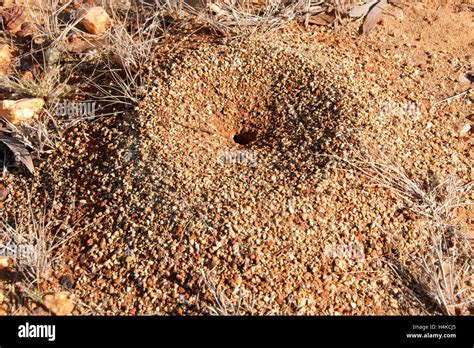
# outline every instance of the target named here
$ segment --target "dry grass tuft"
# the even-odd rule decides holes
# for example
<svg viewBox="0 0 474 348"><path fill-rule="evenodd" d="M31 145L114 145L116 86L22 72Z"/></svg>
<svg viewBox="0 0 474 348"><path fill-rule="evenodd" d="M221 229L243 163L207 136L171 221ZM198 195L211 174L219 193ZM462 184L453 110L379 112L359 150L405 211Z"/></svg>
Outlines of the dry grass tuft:
<svg viewBox="0 0 474 348"><path fill-rule="evenodd" d="M65 97L71 94L75 89L68 83L75 69L58 65L53 66L45 66L43 72L30 79L26 79L21 76L19 72L15 72L12 74L0 74L0 88L9 91L13 97L38 97L47 100L53 100Z"/></svg>
<svg viewBox="0 0 474 348"><path fill-rule="evenodd" d="M15 253L15 266L19 275L19 280L29 288L37 288L42 280L49 277L53 268L60 264L61 254L57 250L74 236L73 229L67 228L64 221L57 221L53 219L50 211L48 212L45 207L41 208L34 208L32 204L31 195L27 193L28 207L17 216L13 221L7 221L3 217L0 223L0 240L3 244L12 248L11 252Z"/></svg>
<svg viewBox="0 0 474 348"><path fill-rule="evenodd" d="M137 105L146 92L146 87L143 82L145 76L147 63L152 56L154 49L161 38L162 29L161 24L162 18L160 12L150 16L145 15L137 8L132 8L128 11L124 12L110 4L109 9L113 23L110 29L106 34L106 40L108 44L104 46L101 52L105 65L105 69L88 81L98 91L97 96L102 102L117 103L128 105ZM100 82L105 79L107 84Z"/></svg>
<svg viewBox="0 0 474 348"><path fill-rule="evenodd" d="M71 97L79 94L79 88L72 83L73 78L82 62L62 65L54 57L54 61L48 59L49 53L48 49L39 62L32 54L28 58L35 63L36 68L31 78L24 78L23 74L19 70L15 70L8 74L0 73L0 89L2 93L12 99L33 97L34 98L41 98L45 100L45 106L42 112L29 124L24 124L16 126L9 123L3 133L9 133L39 155L47 153L56 147L61 140L65 130L79 121L80 117L61 117L57 114L56 109L58 103Z"/></svg>
<svg viewBox="0 0 474 348"><path fill-rule="evenodd" d="M25 7L29 17L36 27L37 33L34 38L44 40L47 46L55 47L62 51L64 50L67 36L72 32L78 32L74 29L81 19L79 18L75 18L72 14L67 12L67 10L73 3L73 1L66 2L59 0L42 0L41 2L33 1L34 5L29 5L29 0L25 0ZM35 6L39 3L39 7Z"/></svg>
<svg viewBox="0 0 474 348"><path fill-rule="evenodd" d="M428 303L447 315L466 313L474 301L469 285L469 277L472 271L471 265L472 251L469 241L461 232L460 220L458 216L458 210L469 205L466 198L473 188L474 183L462 184L460 179L454 174L440 181L433 173L423 180L416 180L409 176L401 164L379 151L374 150L369 146L362 145L361 149L352 150L352 155L342 160L368 178L378 186L390 190L402 205L417 215L422 221L421 227L425 238L418 247L416 253L409 254L400 249L401 256L410 262L393 261L392 267L402 279L409 275L411 285L417 283L419 297L424 297L421 302Z"/></svg>
<svg viewBox="0 0 474 348"><path fill-rule="evenodd" d="M340 19L343 9L342 2L338 0L296 0L292 1L278 0L263 1L256 5L254 1L242 0L214 1L205 5L205 1L161 0L156 0L156 5L159 12L178 21L186 22L191 18L196 18L202 25L207 26L224 35L251 35L257 32L266 32L279 29L287 25L294 20L307 23L310 17L326 12L334 12L337 19Z"/></svg>
<svg viewBox="0 0 474 348"><path fill-rule="evenodd" d="M220 286L216 284L212 274L207 274L202 268L201 273L207 291L211 293L213 301L211 305L208 305L208 310L211 315L222 316L237 316L247 314L252 315L254 306L254 298L250 299L250 296L244 295L242 289L237 289L233 293L231 297L227 296Z"/></svg>

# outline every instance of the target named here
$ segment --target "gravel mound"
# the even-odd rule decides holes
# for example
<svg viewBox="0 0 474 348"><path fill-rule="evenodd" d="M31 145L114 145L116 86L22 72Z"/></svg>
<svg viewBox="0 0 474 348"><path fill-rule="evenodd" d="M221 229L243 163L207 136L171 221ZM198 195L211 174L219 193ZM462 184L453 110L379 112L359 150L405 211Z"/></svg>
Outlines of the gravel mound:
<svg viewBox="0 0 474 348"><path fill-rule="evenodd" d="M305 52L284 42L252 40L248 42L200 43L177 49L175 45L163 46L152 70L158 72L149 80L153 90L140 106L139 116L132 121L139 134L119 147L118 157L127 173L121 173L120 199L112 205L121 207L118 222L123 225L107 241L115 246L126 240L122 247L134 256L109 255L112 265L115 259L126 260L126 270L120 269L121 279L127 279L127 294L135 301L132 313L259 313L310 314L343 312L340 300L347 302L349 311L364 304L356 295L345 295L344 286L361 288L354 283L366 281L347 272L347 268L363 269L364 247L351 232L357 223L331 220L349 211L337 212L349 200L358 200L359 192L350 192L328 154L343 155L343 138L350 137L354 121L363 113L343 71L317 51ZM335 254L341 247L350 257L335 264ZM342 273L340 279L329 274L333 266ZM115 301L111 300L107 309L114 313ZM377 196L367 199L376 207ZM361 224L367 225L362 212Z"/></svg>
<svg viewBox="0 0 474 348"><path fill-rule="evenodd" d="M386 76L402 69L379 66L373 74L349 52L281 35L264 39L211 41L203 36L165 40L148 67L150 92L135 111L123 116L77 127L49 161L39 167L31 195L36 206L46 203L57 220L77 230L77 237L63 248L65 264L54 276L59 279L68 273L73 281L71 287L89 313L112 314L363 314L418 314L439 312L427 296L415 296L387 263L388 257L397 257L403 272L410 256L425 247L429 240L418 217L394 198L390 191L376 186L347 163L346 159L361 141L393 154L420 178L430 169L448 174L454 165L448 161L458 152L453 145L447 148L435 140L445 127L443 120L420 116L420 121L409 122L380 113L407 78ZM469 160L458 151L461 164L456 162L461 177L470 177ZM17 191L10 210L19 209L25 200L26 193ZM29 186L30 182L17 180L16 187Z"/></svg>

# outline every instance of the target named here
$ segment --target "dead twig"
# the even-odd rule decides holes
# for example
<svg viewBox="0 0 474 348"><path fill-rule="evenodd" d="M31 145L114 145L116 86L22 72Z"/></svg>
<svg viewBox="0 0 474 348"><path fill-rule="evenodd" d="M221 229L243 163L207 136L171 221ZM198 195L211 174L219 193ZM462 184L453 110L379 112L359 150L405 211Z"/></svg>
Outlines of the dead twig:
<svg viewBox="0 0 474 348"><path fill-rule="evenodd" d="M437 102L432 106L435 107L440 104L444 102L447 102L455 99L465 95L466 94L473 90L474 90L474 87L470 87L464 91L454 95L441 100Z"/></svg>

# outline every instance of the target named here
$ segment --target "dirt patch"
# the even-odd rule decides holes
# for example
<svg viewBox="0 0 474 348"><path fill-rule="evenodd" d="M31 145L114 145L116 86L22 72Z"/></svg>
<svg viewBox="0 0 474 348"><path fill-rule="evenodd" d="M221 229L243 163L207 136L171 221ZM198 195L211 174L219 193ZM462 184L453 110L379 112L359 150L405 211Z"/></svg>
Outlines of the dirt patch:
<svg viewBox="0 0 474 348"><path fill-rule="evenodd" d="M43 204L81 233L61 250L65 253L64 266L56 271L46 288L60 287L59 280L67 273L77 296L97 314L161 314L441 314L443 310L413 264L413 256L430 250L430 220L413 212L413 204L397 199L397 185L377 185L347 163L354 151L364 144L371 154L383 154L413 182L428 193L455 173L462 185L472 180L472 148L469 144L472 133L461 136L458 130L472 112L472 93L445 103L442 99L470 86L451 77L469 62L472 28L459 34L460 25L448 26L449 21L466 22L471 13L431 8L425 15L437 14L439 19L424 23L424 15L415 9L405 11L405 19L387 16L369 37L356 38L356 24L338 33L322 29L312 32L297 26L259 40L211 40L206 35L166 36L151 63L150 92L133 113L76 127L62 146L42 165L34 179L10 175L4 182L13 190L5 211L11 219L26 200L26 187L32 187L36 208ZM468 216L473 192L466 191L468 208L459 215ZM455 314L466 314L469 308L452 308Z"/></svg>

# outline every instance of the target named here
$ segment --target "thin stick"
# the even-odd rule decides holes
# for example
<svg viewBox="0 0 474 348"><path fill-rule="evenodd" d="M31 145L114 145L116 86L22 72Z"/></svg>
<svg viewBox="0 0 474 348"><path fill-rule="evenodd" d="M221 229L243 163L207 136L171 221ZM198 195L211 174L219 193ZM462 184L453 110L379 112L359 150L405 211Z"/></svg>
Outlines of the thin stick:
<svg viewBox="0 0 474 348"><path fill-rule="evenodd" d="M434 107L443 102L449 101L462 96L468 93L473 90L474 90L474 87L470 87L470 88L464 91L452 96L441 100L435 103L433 106Z"/></svg>

